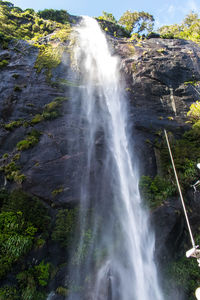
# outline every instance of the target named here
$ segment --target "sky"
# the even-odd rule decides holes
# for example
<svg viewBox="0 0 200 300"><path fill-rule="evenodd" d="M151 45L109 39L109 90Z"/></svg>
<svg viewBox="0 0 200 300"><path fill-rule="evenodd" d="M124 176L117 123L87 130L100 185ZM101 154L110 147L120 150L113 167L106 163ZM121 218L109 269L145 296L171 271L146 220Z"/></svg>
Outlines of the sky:
<svg viewBox="0 0 200 300"><path fill-rule="evenodd" d="M134 11L144 11L149 13L153 15L155 19L155 26L159 27L163 25L168 25L178 23L180 23L189 12L193 11L198 13L200 18L200 0L136 0L138 1L130 0L64 0L10 0L14 5L24 9L28 8L32 8L36 10L36 11L46 9L44 8L62 9L67 10L69 14L78 15L83 15L94 16L96 17L102 15L102 10L113 14L117 20L118 20L123 13L127 10Z"/></svg>

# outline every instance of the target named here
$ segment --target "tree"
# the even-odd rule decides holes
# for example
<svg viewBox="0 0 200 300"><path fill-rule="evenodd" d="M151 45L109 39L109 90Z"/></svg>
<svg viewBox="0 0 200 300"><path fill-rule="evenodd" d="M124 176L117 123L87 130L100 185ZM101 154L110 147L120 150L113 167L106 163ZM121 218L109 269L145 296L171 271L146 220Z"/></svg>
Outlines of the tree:
<svg viewBox="0 0 200 300"><path fill-rule="evenodd" d="M98 17L98 19L105 20L111 22L115 24L117 24L117 20L115 18L112 13L108 13L104 11L102 12L102 16Z"/></svg>
<svg viewBox="0 0 200 300"><path fill-rule="evenodd" d="M50 9L46 9L42 11L39 11L38 13L39 17L44 18L42 19L50 20L65 24L68 23L68 14L66 10L58 10Z"/></svg>
<svg viewBox="0 0 200 300"><path fill-rule="evenodd" d="M188 40L191 40L198 43L200 42L200 20L197 13L191 13L189 14L188 14L180 25L174 24L175 25L163 26L160 29L159 27L159 32L162 38L176 38Z"/></svg>
<svg viewBox="0 0 200 300"><path fill-rule="evenodd" d="M140 12L136 12L126 11L121 17L118 23L125 26L126 30L130 33L133 31L140 33L146 30L147 32L151 32L153 28L154 17L148 13L144 12L145 11Z"/></svg>

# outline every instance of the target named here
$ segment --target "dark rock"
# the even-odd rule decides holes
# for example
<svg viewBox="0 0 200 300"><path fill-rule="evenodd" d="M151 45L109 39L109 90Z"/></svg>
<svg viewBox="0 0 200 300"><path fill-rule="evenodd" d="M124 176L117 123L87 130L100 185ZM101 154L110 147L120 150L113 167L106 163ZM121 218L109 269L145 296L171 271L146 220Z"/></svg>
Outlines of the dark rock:
<svg viewBox="0 0 200 300"><path fill-rule="evenodd" d="M39 75L34 68L38 53L38 49L23 41L12 41L8 50L0 50L0 57L9 58L9 63L7 67L0 70L0 90L1 94L0 103L0 154L2 155L7 152L11 155L16 152L16 144L27 136L28 132L34 128L42 133L38 144L27 150L22 151L19 163L21 167L21 172L27 177L22 185L23 189L33 195L37 196L48 204L52 204L52 210L56 213L55 208L71 207L79 202L79 192L76 185L81 181L86 165L85 152L76 153L72 146L76 138L76 133L79 129L79 107L77 107L76 116L72 115L72 109L70 103L75 95L66 84L64 89L59 89L59 79L66 79L73 82L74 74L70 65L69 54L64 55L62 63L54 70L52 79L55 85L48 84L43 70ZM120 69L125 79L123 83L130 110L130 127L134 140L134 151L137 157L141 175L155 176L160 170L153 143L157 137L156 133L162 132L164 128L172 132L175 137L180 136L191 125L185 124L187 112L190 106L198 97L198 88L184 83L192 80L200 81L200 49L198 45L192 42L181 40L164 40L152 34L148 40L130 42L124 39L109 37L110 47L114 47L113 54L118 54L121 58L121 64ZM156 239L156 254L160 261L165 263L169 260L180 254L183 242L188 242L188 234L180 201L176 197L163 203L163 205L152 212L152 221L155 227ZM62 105L61 113L59 117L53 120L45 120L28 128L22 126L10 132L4 129L3 125L15 120L22 119L29 121L37 114L42 112L45 105L51 102L57 97L64 97L67 95L70 99ZM44 248L30 254L29 258L39 260L43 257L48 257L56 267L60 264L63 253L59 246L48 241ZM190 217L194 231L199 225L200 197L198 191L194 196L193 191L189 191L186 198L192 210ZM54 281L50 284L52 289L57 288L57 282L63 282L65 268L59 270ZM98 147L99 167L101 163L103 150L103 137L98 137L97 141ZM61 300L62 296L56 294L50 299ZM5 186L2 172L0 178L1 187ZM113 24L109 24L109 30L114 32L116 29ZM8 186L12 188L16 187L16 183L9 182ZM74 86L73 88L78 95L79 87ZM60 188L58 195L52 192Z"/></svg>

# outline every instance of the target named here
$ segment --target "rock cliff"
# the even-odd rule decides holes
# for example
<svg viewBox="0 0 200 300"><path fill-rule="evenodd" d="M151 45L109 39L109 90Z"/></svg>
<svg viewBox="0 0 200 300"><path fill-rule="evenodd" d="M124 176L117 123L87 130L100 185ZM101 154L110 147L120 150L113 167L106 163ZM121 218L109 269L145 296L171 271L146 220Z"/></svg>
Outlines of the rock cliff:
<svg viewBox="0 0 200 300"><path fill-rule="evenodd" d="M78 83L74 81L74 71L72 67L71 54L69 50L63 52L61 63L56 67L52 69L52 78L48 80L45 68L38 72L36 65L39 53L39 48L20 40L11 40L6 48L0 47L0 61L7 61L0 69L0 124L0 164L1 168L0 179L1 188L9 191L19 189L28 193L31 197L35 196L43 202L51 218L49 235L40 247L32 249L26 256L27 264L32 264L34 259L38 260L47 259L54 265L54 278L49 282L48 290L57 289L64 284L65 256L66 252L58 242L52 241L52 232L54 232L56 214L59 210L72 209L78 204L79 198L77 186L81 178L84 165L84 153L74 153L71 146L74 142L78 121L78 108L76 118L72 117L72 107L70 103L74 94L78 95L80 87ZM162 167L162 150L159 146L164 144L162 132L164 128L171 133L171 141L179 140L191 127L186 116L190 106L199 97L200 67L200 49L198 45L189 41L154 38L135 40L131 41L125 38L117 38L107 35L113 54L120 57L120 67L123 78L124 89L130 108L130 128L134 141L134 150L141 175L149 176L153 178L157 175L164 176L165 172ZM184 254L183 246L186 242L189 248L188 234L178 196L175 192L172 196L164 197L158 206L153 208L151 214L156 234L156 255L162 263L166 263ZM191 223L196 233L200 224L199 214L200 192L194 194L187 184L184 193L189 211ZM11 282L15 273L15 269L5 280ZM55 299L63 299L61 294L66 292L57 290L58 294ZM40 42L45 44L49 37Z"/></svg>

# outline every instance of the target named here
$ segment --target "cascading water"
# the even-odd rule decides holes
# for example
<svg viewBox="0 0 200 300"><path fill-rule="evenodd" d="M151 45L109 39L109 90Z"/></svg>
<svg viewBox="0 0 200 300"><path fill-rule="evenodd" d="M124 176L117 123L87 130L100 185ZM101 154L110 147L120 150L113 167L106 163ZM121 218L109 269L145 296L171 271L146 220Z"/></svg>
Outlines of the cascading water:
<svg viewBox="0 0 200 300"><path fill-rule="evenodd" d="M84 153L83 157L82 182L80 182L80 215L77 236L77 244L74 244L68 276L70 283L70 294L67 299L73 300L162 300L163 297L159 287L156 268L154 261L154 237L149 228L148 214L142 205L138 187L138 178L132 153L131 143L127 133L128 129L127 104L123 92L123 86L119 71L119 59L111 55L107 44L106 37L95 20L84 16L81 24L75 28L76 42L74 53L74 61L79 69L80 92L74 96L76 115L78 108L80 115L77 137L76 151Z"/></svg>

